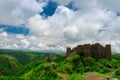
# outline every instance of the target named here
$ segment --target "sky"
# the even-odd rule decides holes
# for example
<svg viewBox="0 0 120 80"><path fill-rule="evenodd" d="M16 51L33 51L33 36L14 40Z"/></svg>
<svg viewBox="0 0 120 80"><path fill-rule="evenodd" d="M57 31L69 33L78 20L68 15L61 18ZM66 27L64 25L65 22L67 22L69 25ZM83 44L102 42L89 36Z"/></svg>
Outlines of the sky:
<svg viewBox="0 0 120 80"><path fill-rule="evenodd" d="M74 47L80 44L85 44L90 43L90 44L98 42L102 44L103 45L107 44L111 44L112 46L112 51L119 52L120 52L120 4L119 6L120 0L0 0L0 48L5 49L15 49L26 50L43 51L62 52L66 50L66 47Z"/></svg>

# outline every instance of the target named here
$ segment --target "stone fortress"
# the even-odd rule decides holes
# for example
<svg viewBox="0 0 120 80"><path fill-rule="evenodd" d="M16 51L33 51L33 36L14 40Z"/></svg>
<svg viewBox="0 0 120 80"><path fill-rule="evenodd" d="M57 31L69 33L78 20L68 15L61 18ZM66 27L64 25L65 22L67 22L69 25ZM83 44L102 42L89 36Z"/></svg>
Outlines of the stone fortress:
<svg viewBox="0 0 120 80"><path fill-rule="evenodd" d="M96 43L94 44L89 44L79 45L76 47L75 47L72 49L68 47L66 51L66 57L70 55L71 53L76 52L76 54L81 56L84 57L91 57L97 59L99 59L104 58L108 60L112 60L111 47L111 45L110 44L106 44L105 46L100 45L102 44Z"/></svg>

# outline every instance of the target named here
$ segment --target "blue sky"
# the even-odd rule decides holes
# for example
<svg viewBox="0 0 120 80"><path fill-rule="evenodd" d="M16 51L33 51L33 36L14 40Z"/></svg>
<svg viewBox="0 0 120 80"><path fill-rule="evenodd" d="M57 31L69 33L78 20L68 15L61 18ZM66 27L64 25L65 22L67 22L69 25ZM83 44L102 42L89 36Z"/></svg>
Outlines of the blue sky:
<svg viewBox="0 0 120 80"><path fill-rule="evenodd" d="M79 44L92 43L98 42L104 45L105 44L111 44L112 46L112 50L115 51L119 52L120 50L120 36L119 38L120 30L120 15L119 17L120 9L119 0L109 1L111 0L20 0L22 1L16 0L3 0L0 3L0 48L11 49L21 49L28 50L49 51L65 51L66 47L73 47Z"/></svg>

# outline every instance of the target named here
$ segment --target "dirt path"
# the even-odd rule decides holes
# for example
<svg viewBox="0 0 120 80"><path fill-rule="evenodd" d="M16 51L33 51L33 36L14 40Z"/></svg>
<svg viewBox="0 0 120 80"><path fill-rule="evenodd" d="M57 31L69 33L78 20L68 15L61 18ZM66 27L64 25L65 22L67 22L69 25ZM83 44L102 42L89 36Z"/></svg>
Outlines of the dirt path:
<svg viewBox="0 0 120 80"><path fill-rule="evenodd" d="M85 80L103 80L107 78L106 76L88 76L90 77L86 77Z"/></svg>
<svg viewBox="0 0 120 80"><path fill-rule="evenodd" d="M58 75L60 75L63 79L61 80L66 80L70 77L67 75L62 73L58 73Z"/></svg>
<svg viewBox="0 0 120 80"><path fill-rule="evenodd" d="M109 73L105 75L101 75L97 73L92 72L90 73L86 73L84 74L85 78L85 80L103 80L110 77L113 73L114 72Z"/></svg>

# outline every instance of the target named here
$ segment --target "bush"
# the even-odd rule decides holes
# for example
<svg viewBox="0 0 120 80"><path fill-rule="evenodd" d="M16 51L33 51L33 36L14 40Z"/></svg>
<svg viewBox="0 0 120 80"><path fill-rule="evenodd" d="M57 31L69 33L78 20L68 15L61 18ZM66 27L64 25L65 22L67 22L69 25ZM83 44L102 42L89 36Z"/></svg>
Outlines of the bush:
<svg viewBox="0 0 120 80"><path fill-rule="evenodd" d="M100 73L105 74L111 71L109 70L111 69L104 67L106 68L101 69Z"/></svg>
<svg viewBox="0 0 120 80"><path fill-rule="evenodd" d="M118 60L113 59L111 62L113 68L115 69L120 67L120 64L117 63L119 63Z"/></svg>
<svg viewBox="0 0 120 80"><path fill-rule="evenodd" d="M115 71L115 75L120 75L120 69L119 69Z"/></svg>
<svg viewBox="0 0 120 80"><path fill-rule="evenodd" d="M80 63L82 63L80 59L80 57L81 56L77 55L73 57L72 60L72 66L76 68L77 68L81 67Z"/></svg>

